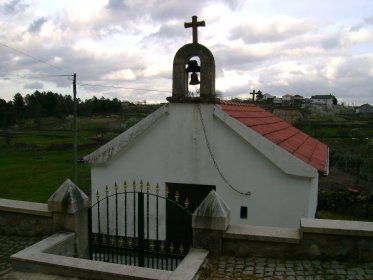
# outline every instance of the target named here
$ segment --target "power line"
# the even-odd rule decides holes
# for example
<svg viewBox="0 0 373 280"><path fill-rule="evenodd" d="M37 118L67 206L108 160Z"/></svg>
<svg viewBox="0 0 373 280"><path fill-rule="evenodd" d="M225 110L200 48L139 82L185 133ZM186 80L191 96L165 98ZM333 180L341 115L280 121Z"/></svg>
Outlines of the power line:
<svg viewBox="0 0 373 280"><path fill-rule="evenodd" d="M97 84L79 84L79 86L83 86L100 87L108 88L125 89L134 90L147 91L160 92L164 92L171 93L171 91L162 90L152 89L135 88L119 86L113 86Z"/></svg>
<svg viewBox="0 0 373 280"><path fill-rule="evenodd" d="M31 58L39 62L47 65L56 69L61 70L66 73L69 73L69 71L63 68L56 66L38 58L31 55L27 53L12 47L8 46L8 45L1 42L0 41L0 45L1 45L14 51L21 54Z"/></svg>
<svg viewBox="0 0 373 280"><path fill-rule="evenodd" d="M62 77L71 77L74 75L63 74L57 75L59 74L54 75L44 74L8 74L0 73L0 77L5 78L11 78L13 77L27 79L44 78Z"/></svg>

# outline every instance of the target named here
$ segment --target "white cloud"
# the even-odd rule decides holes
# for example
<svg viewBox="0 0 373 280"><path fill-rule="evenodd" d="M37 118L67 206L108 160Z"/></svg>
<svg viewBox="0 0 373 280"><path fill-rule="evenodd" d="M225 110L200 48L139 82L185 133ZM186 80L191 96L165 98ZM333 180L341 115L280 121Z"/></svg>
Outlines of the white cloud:
<svg viewBox="0 0 373 280"><path fill-rule="evenodd" d="M102 78L102 80L118 80L116 81L125 80L135 80L136 78L136 76L134 72L130 69L123 69L121 70L113 71L109 73L104 75Z"/></svg>
<svg viewBox="0 0 373 280"><path fill-rule="evenodd" d="M358 44L363 43L367 43L373 40L373 29L360 29L356 31L351 31L346 34L342 44L344 45L342 46L349 46Z"/></svg>
<svg viewBox="0 0 373 280"><path fill-rule="evenodd" d="M295 18L287 16L279 16L272 19L268 19L261 17L256 17L248 21L244 24L238 26L233 29L231 35L231 39L241 39L248 43L252 43L273 42L285 40L304 34L311 31L315 29L316 27L314 20L307 18Z"/></svg>
<svg viewBox="0 0 373 280"><path fill-rule="evenodd" d="M340 57L335 57L326 62L326 64L320 71L323 77L329 81L334 81L337 77L337 73L339 69L343 62L343 59Z"/></svg>

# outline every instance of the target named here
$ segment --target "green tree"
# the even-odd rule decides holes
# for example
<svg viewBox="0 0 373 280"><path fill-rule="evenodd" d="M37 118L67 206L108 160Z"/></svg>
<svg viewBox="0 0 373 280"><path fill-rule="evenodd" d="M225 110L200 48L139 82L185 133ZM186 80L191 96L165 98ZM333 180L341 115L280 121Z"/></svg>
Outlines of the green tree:
<svg viewBox="0 0 373 280"><path fill-rule="evenodd" d="M16 113L16 117L17 121L22 118L25 117L25 102L23 97L20 93L16 93L13 98L13 105Z"/></svg>
<svg viewBox="0 0 373 280"><path fill-rule="evenodd" d="M335 106L336 104L337 106L338 102L337 98L333 95L332 96L332 101Z"/></svg>
<svg viewBox="0 0 373 280"><path fill-rule="evenodd" d="M256 94L256 101L260 102L263 98L263 93L259 90Z"/></svg>
<svg viewBox="0 0 373 280"><path fill-rule="evenodd" d="M16 120L16 115L13 104L10 101L8 102L3 99L0 99L0 127L8 127L15 124Z"/></svg>
<svg viewBox="0 0 373 280"><path fill-rule="evenodd" d="M43 114L42 110L43 110L41 101L42 97L41 98L42 94L38 91L35 91L34 93L30 95L26 95L25 100L26 104L30 117L34 118L34 122L38 130L41 128L41 119Z"/></svg>

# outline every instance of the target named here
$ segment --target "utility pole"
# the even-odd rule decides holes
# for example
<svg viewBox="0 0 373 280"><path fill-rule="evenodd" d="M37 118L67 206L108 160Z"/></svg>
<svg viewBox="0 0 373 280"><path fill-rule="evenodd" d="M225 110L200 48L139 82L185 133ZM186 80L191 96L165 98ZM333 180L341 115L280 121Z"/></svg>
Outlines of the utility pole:
<svg viewBox="0 0 373 280"><path fill-rule="evenodd" d="M77 181L77 101L76 94L77 96L76 87L76 73L74 73L73 76L73 180L75 184L79 183Z"/></svg>

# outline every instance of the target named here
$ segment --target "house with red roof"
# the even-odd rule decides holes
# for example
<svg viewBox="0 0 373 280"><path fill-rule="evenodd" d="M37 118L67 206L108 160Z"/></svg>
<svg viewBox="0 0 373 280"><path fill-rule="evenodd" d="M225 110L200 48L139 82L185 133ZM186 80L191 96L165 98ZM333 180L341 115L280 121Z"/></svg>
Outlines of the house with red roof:
<svg viewBox="0 0 373 280"><path fill-rule="evenodd" d="M170 197L174 196L188 198L188 204L194 203L193 211L210 191L215 190L231 209L230 224L299 228L301 218L311 218L315 216L317 206L318 182L320 174L328 174L328 146L272 114L252 104L229 103L218 100L215 93L215 64L213 55L207 48L196 42L181 47L174 57L173 70L172 96L166 99L170 101L126 131L85 157L85 161L91 166L91 193L105 193L105 187L123 183L142 180L152 186L159 185L159 194ZM165 207L159 214L159 221L167 221L170 214ZM199 95L190 95L190 84L199 86ZM196 56L199 60L193 61Z"/></svg>

